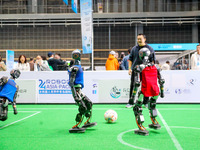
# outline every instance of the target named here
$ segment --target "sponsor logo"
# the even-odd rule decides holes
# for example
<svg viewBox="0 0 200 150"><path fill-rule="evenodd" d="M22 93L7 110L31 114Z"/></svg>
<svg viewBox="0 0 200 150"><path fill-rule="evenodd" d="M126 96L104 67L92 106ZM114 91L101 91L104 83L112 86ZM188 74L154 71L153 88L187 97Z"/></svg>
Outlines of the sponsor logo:
<svg viewBox="0 0 200 150"><path fill-rule="evenodd" d="M196 79L193 78L189 80L188 84L192 86L196 84Z"/></svg>
<svg viewBox="0 0 200 150"><path fill-rule="evenodd" d="M93 84L93 87L92 94L97 94L97 89L96 91L97 87L97 84Z"/></svg>
<svg viewBox="0 0 200 150"><path fill-rule="evenodd" d="M182 94L182 90L180 89L175 89L175 93L178 94Z"/></svg>
<svg viewBox="0 0 200 150"><path fill-rule="evenodd" d="M164 91L165 94L170 94L170 92L169 88L165 88Z"/></svg>
<svg viewBox="0 0 200 150"><path fill-rule="evenodd" d="M190 94L191 93L190 89L176 89L175 92L177 94Z"/></svg>
<svg viewBox="0 0 200 150"><path fill-rule="evenodd" d="M120 97L121 95L121 89L120 89L115 86L110 90L110 95L113 99L114 97L115 99Z"/></svg>
<svg viewBox="0 0 200 150"><path fill-rule="evenodd" d="M97 94L97 90L92 90L92 94Z"/></svg>
<svg viewBox="0 0 200 150"><path fill-rule="evenodd" d="M68 84L68 80L64 79L47 79L45 80L39 79L39 94L71 94L71 90L69 85Z"/></svg>

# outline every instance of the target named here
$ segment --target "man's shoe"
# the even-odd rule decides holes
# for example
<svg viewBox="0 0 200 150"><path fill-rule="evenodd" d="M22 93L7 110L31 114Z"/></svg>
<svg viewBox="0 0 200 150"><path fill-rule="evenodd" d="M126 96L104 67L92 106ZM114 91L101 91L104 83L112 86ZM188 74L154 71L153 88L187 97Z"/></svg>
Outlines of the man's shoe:
<svg viewBox="0 0 200 150"><path fill-rule="evenodd" d="M134 106L130 104L128 104L127 103L126 108L132 108Z"/></svg>

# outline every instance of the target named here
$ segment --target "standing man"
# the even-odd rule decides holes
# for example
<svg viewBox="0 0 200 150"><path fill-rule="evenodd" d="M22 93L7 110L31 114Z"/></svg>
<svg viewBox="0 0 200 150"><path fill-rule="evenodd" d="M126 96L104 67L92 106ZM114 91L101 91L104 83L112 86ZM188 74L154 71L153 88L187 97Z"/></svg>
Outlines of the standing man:
<svg viewBox="0 0 200 150"><path fill-rule="evenodd" d="M134 102L132 96L134 83L135 81L135 74L133 70L136 65L139 65L143 63L141 59L139 57L139 51L140 49L145 47L149 49L151 53L149 57L149 61L151 62L155 62L155 53L152 47L149 46L146 42L146 36L143 34L138 34L137 37L137 45L132 48L129 58L129 67L128 74L131 75L130 91L129 96L129 101L127 105L126 104L126 108L130 108L133 107ZM144 97L144 99L143 104L147 104L148 102L148 97Z"/></svg>
<svg viewBox="0 0 200 150"><path fill-rule="evenodd" d="M49 67L50 65L53 69L53 71L58 71L59 69L58 70L58 65L63 65L67 62L59 60L54 58L54 53L50 52L48 54L49 59L48 60Z"/></svg>
<svg viewBox="0 0 200 150"><path fill-rule="evenodd" d="M196 50L196 51L193 55L192 53L191 60L191 69L194 70L200 70L200 45L197 45Z"/></svg>
<svg viewBox="0 0 200 150"><path fill-rule="evenodd" d="M124 57L121 63L121 66L122 70L129 70L129 59L131 48L131 46L128 50L128 55Z"/></svg>
<svg viewBox="0 0 200 150"><path fill-rule="evenodd" d="M168 61L166 61L166 63L162 65L161 69L164 70L170 70L170 62Z"/></svg>

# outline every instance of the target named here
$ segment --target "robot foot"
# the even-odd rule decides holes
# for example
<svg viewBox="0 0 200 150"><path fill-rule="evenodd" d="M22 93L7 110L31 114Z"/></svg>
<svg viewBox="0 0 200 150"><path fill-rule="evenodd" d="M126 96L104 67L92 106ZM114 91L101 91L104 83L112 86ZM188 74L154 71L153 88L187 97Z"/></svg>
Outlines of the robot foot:
<svg viewBox="0 0 200 150"><path fill-rule="evenodd" d="M86 128L84 129L95 126L98 124L95 122L91 123L89 122L85 124L81 127L84 128Z"/></svg>
<svg viewBox="0 0 200 150"><path fill-rule="evenodd" d="M149 124L149 128L157 130L161 129L161 125L159 124Z"/></svg>
<svg viewBox="0 0 200 150"><path fill-rule="evenodd" d="M149 131L145 130L134 130L134 133L139 135L148 136L149 135Z"/></svg>
<svg viewBox="0 0 200 150"><path fill-rule="evenodd" d="M69 133L84 133L85 132L85 128L73 127L75 128L71 128L69 131Z"/></svg>

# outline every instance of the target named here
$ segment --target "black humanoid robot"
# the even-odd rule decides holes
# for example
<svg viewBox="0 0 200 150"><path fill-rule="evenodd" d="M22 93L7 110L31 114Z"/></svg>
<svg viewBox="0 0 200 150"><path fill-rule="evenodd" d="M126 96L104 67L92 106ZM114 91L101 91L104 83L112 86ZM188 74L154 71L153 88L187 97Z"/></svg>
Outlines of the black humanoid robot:
<svg viewBox="0 0 200 150"><path fill-rule="evenodd" d="M137 92L140 85L141 83L141 89L138 93L138 98L133 109L135 116L136 122L139 129L140 130L135 130L135 134L144 135L149 135L149 133L143 125L144 119L142 112L142 108L143 100L144 97L151 97L148 103L148 107L150 116L152 123L153 124L149 124L149 128L158 129L162 128L161 127L159 123L158 123L156 119L157 115L156 105L156 101L160 95L162 99L164 96L164 82L165 82L160 73L160 68L152 63L149 62L150 50L147 48L143 48L139 50L139 55L140 59L144 62L142 63L144 64L138 65L134 68L135 75L136 74L134 86L134 90L132 96L133 100L135 100L135 97ZM160 91L157 83L158 81L160 85Z"/></svg>
<svg viewBox="0 0 200 150"><path fill-rule="evenodd" d="M92 105L93 105L91 101L81 90L84 86L83 73L80 62L81 62L81 54L80 50L77 49L72 52L72 57L75 61L73 66L69 69L69 84L71 88L72 94L75 101L79 108L78 109L79 113L76 116L76 125L75 125L68 131L71 133L76 133L85 132L85 129L89 127L91 127L97 125L97 123L96 122L90 123L90 121L92 114ZM84 115L87 119L83 126L81 127L79 127L81 124L84 118Z"/></svg>
<svg viewBox="0 0 200 150"><path fill-rule="evenodd" d="M10 74L11 76L9 80L8 77L2 76L4 77L0 78L0 120L3 121L7 120L8 116L8 103L11 102L13 107L14 112L15 116L17 114L16 103L16 99L19 88L19 86L15 83L15 79L17 79L20 75L21 74L19 70L11 70Z"/></svg>

